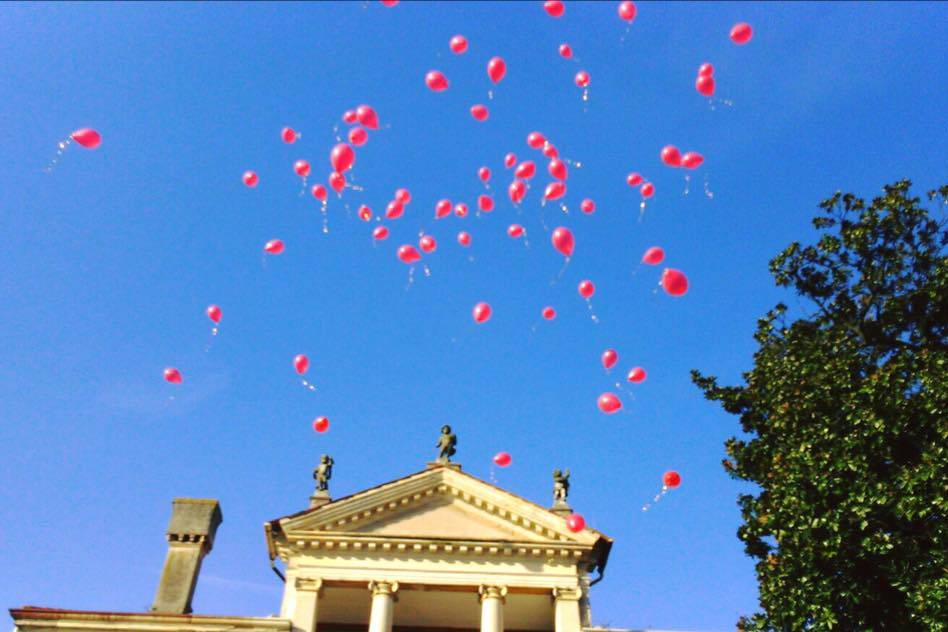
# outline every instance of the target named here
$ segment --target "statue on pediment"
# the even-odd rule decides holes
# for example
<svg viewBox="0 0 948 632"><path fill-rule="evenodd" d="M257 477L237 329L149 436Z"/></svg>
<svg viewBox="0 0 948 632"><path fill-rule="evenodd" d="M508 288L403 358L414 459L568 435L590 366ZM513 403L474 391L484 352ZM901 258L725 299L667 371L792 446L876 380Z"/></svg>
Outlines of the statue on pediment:
<svg viewBox="0 0 948 632"><path fill-rule="evenodd" d="M314 469L313 477L316 481L316 492L328 492L328 483L331 478L334 461L331 456L323 454L321 457L319 465Z"/></svg>
<svg viewBox="0 0 948 632"><path fill-rule="evenodd" d="M441 430L441 434L436 445L439 450L438 463L446 464L450 461L450 457L456 453L457 438L449 425L444 425Z"/></svg>
<svg viewBox="0 0 948 632"><path fill-rule="evenodd" d="M554 487L553 492L554 505L566 504L566 500L569 492L569 484L570 470L566 469L563 473L560 469L555 469L553 472Z"/></svg>

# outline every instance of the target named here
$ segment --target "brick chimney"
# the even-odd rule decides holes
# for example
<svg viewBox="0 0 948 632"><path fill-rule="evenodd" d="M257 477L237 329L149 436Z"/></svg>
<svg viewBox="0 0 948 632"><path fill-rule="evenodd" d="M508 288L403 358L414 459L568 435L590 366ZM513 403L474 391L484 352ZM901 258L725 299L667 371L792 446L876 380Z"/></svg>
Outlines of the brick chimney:
<svg viewBox="0 0 948 632"><path fill-rule="evenodd" d="M216 531L223 519L218 500L210 499L176 498L173 502L172 517L167 531L168 549L155 599L151 611L156 613L177 614L191 614L191 604L203 557L211 551Z"/></svg>

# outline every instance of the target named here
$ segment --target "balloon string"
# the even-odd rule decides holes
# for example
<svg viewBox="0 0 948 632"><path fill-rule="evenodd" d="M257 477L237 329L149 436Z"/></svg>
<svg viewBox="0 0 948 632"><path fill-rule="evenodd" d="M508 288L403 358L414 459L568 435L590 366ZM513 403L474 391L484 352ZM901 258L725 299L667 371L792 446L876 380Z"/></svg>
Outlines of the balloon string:
<svg viewBox="0 0 948 632"><path fill-rule="evenodd" d="M660 493L655 496L652 501L645 504L642 508L642 512L647 512L653 505L657 503L666 495L668 491L668 487L665 485L663 485Z"/></svg>
<svg viewBox="0 0 948 632"><path fill-rule="evenodd" d="M595 313L592 306L590 299L586 299L587 307L590 314L591 320L598 325L600 321L598 317Z"/></svg>
<svg viewBox="0 0 948 632"><path fill-rule="evenodd" d="M423 264L423 267L424 273L426 277L430 277L431 276L431 272L427 264Z"/></svg>
<svg viewBox="0 0 948 632"><path fill-rule="evenodd" d="M690 174L685 174L685 187L683 193L684 197L689 195L690 183Z"/></svg>
<svg viewBox="0 0 948 632"><path fill-rule="evenodd" d="M488 90L488 96L489 100L492 100L493 98L493 90L491 89L492 90Z"/></svg>
<svg viewBox="0 0 948 632"><path fill-rule="evenodd" d="M560 207L563 213L568 215L569 214L569 210L566 204L561 202Z"/></svg>
<svg viewBox="0 0 948 632"><path fill-rule="evenodd" d="M325 205L321 208L322 216L322 233L327 234L330 232L328 226L328 216Z"/></svg>
<svg viewBox="0 0 948 632"><path fill-rule="evenodd" d="M709 186L708 177L706 173L704 180L704 192L706 197L710 200L714 198L714 193L710 190Z"/></svg>
<svg viewBox="0 0 948 632"><path fill-rule="evenodd" d="M404 291L408 291L414 282L414 273L415 269L412 265L409 270L408 277L408 281Z"/></svg>
<svg viewBox="0 0 948 632"><path fill-rule="evenodd" d="M58 143L58 149L54 157L44 169L44 173L50 173L56 166L60 158L68 146L71 142L71 137L67 137L66 139Z"/></svg>
<svg viewBox="0 0 948 632"><path fill-rule="evenodd" d="M565 272L570 260L570 256L567 256L564 261L564 263L556 277L551 281L550 285L552 286L559 282L562 278Z"/></svg>
<svg viewBox="0 0 948 632"><path fill-rule="evenodd" d="M646 208L646 201L643 199L640 204L640 213L638 218L638 222L641 223L643 219L645 210Z"/></svg>
<svg viewBox="0 0 948 632"><path fill-rule="evenodd" d="M491 482L492 483L496 485L497 481L494 474L494 468L495 467L491 466L490 469L489 477Z"/></svg>
<svg viewBox="0 0 948 632"><path fill-rule="evenodd" d="M301 384L309 390L313 392L317 391L316 390L316 386L309 382L305 379L301 379Z"/></svg>

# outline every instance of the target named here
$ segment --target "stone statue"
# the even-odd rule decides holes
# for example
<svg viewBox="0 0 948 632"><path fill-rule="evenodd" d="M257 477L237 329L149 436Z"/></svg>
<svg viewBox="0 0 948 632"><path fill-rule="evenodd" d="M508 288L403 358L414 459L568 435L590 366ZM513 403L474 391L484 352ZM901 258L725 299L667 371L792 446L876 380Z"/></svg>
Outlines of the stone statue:
<svg viewBox="0 0 948 632"><path fill-rule="evenodd" d="M457 437L452 432L450 425L444 425L441 430L441 434L436 445L439 450L438 463L446 464L450 461L450 457L456 453Z"/></svg>
<svg viewBox="0 0 948 632"><path fill-rule="evenodd" d="M558 469L554 469L553 474L554 486L553 491L554 505L565 504L569 491L569 484L570 470L566 468L565 473Z"/></svg>
<svg viewBox="0 0 948 632"><path fill-rule="evenodd" d="M334 460L328 455L321 455L320 464L314 469L313 476L316 481L316 492L328 492L328 484L332 474L332 468L334 464Z"/></svg>

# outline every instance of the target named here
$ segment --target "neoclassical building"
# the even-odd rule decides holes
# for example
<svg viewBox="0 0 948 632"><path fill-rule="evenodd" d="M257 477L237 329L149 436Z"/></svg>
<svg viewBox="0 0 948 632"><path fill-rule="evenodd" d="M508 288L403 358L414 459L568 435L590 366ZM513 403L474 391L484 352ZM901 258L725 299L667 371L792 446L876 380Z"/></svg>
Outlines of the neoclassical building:
<svg viewBox="0 0 948 632"><path fill-rule="evenodd" d="M589 527L574 533L567 526L566 488L559 484L553 508L546 508L463 472L460 465L449 461L454 443L437 460L418 472L342 498L332 499L327 489L333 462L326 457L316 471L317 487L307 509L264 523L266 542L272 566L286 581L279 618L191 615L191 602L203 557L210 552L222 515L216 500L175 499L167 535L169 550L151 613L108 613L29 607L10 609L17 630L24 632L89 630L170 632L230 630L304 632L399 632L526 631L577 632L590 626L589 591L601 579L613 540Z"/></svg>

